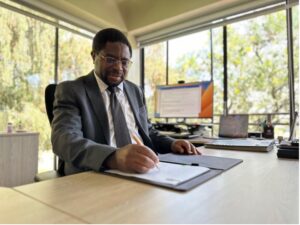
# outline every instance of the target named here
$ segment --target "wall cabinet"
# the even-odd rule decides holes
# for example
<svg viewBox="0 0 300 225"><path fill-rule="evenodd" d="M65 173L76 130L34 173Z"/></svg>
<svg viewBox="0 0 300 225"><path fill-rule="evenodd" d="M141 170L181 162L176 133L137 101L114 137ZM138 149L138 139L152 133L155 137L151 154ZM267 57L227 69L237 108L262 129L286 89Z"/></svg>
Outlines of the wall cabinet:
<svg viewBox="0 0 300 225"><path fill-rule="evenodd" d="M0 186L11 187L25 184L34 182L34 178L37 172L38 166L38 151L39 133L33 133L25 132L23 133L13 133L9 134L5 133L0 133Z"/></svg>

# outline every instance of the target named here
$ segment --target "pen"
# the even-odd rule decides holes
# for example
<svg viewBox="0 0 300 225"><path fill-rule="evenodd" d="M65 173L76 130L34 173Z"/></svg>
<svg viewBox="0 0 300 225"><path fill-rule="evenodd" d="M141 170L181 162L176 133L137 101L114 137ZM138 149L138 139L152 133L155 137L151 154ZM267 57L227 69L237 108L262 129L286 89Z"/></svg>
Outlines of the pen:
<svg viewBox="0 0 300 225"><path fill-rule="evenodd" d="M132 138L135 140L136 144L143 146L143 144L141 140L133 133L131 133ZM159 168L157 164L155 164L156 167L159 171Z"/></svg>

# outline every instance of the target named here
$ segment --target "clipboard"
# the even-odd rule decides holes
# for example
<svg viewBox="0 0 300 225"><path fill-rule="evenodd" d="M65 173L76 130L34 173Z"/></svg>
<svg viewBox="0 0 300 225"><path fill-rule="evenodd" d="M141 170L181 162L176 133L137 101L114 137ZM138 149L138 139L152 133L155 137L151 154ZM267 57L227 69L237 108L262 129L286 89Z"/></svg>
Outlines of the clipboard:
<svg viewBox="0 0 300 225"><path fill-rule="evenodd" d="M177 185L173 185L151 181L136 177L130 176L130 177L112 173L107 172L103 172L108 175L120 177L145 183L179 191L187 191L192 189L209 180L227 170L244 161L240 159L218 157L214 156L196 155L181 155L170 153L167 154L160 154L159 157L160 161L162 162L186 165L193 166L200 166L209 168L210 169L206 172L189 180L188 180Z"/></svg>

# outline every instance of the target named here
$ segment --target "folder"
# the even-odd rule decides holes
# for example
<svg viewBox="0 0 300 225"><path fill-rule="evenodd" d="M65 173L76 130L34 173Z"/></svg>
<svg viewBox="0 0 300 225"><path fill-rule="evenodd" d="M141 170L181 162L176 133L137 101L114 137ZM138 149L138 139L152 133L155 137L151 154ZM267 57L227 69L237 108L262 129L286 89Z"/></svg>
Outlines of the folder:
<svg viewBox="0 0 300 225"><path fill-rule="evenodd" d="M186 167L191 167L187 169L193 170L193 168L201 167L203 172L196 175L185 180L181 180L180 182L176 183L165 183L158 179L147 179L143 178L140 174L126 173L108 170L103 172L106 174L125 178L138 181L171 189L179 191L187 191L205 182L238 164L244 160L238 159L221 157L200 155L182 155L169 153L167 154L160 154L159 157L161 163L166 163L183 165Z"/></svg>
<svg viewBox="0 0 300 225"><path fill-rule="evenodd" d="M225 171L242 162L244 160L238 159L213 156L201 155L182 155L171 153L167 153L169 154L163 154L159 155L159 158L161 162L165 162L183 164L187 165L200 166L206 167L212 169Z"/></svg>
<svg viewBox="0 0 300 225"><path fill-rule="evenodd" d="M203 174L209 171L209 168L197 166L193 166L182 164L167 163L163 162L159 162L155 167L151 169L146 173L132 173L124 172L117 170L107 170L106 172L123 176L128 177L139 179L164 185L166 184L176 186Z"/></svg>

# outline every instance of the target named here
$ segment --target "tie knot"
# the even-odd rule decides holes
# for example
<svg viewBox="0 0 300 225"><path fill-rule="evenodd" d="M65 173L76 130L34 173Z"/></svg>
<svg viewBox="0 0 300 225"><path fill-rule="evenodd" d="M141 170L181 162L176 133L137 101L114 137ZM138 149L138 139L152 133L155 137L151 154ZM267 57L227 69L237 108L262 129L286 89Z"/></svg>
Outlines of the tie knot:
<svg viewBox="0 0 300 225"><path fill-rule="evenodd" d="M110 85L107 89L111 92L109 93L116 93L117 91L117 87L111 86Z"/></svg>

